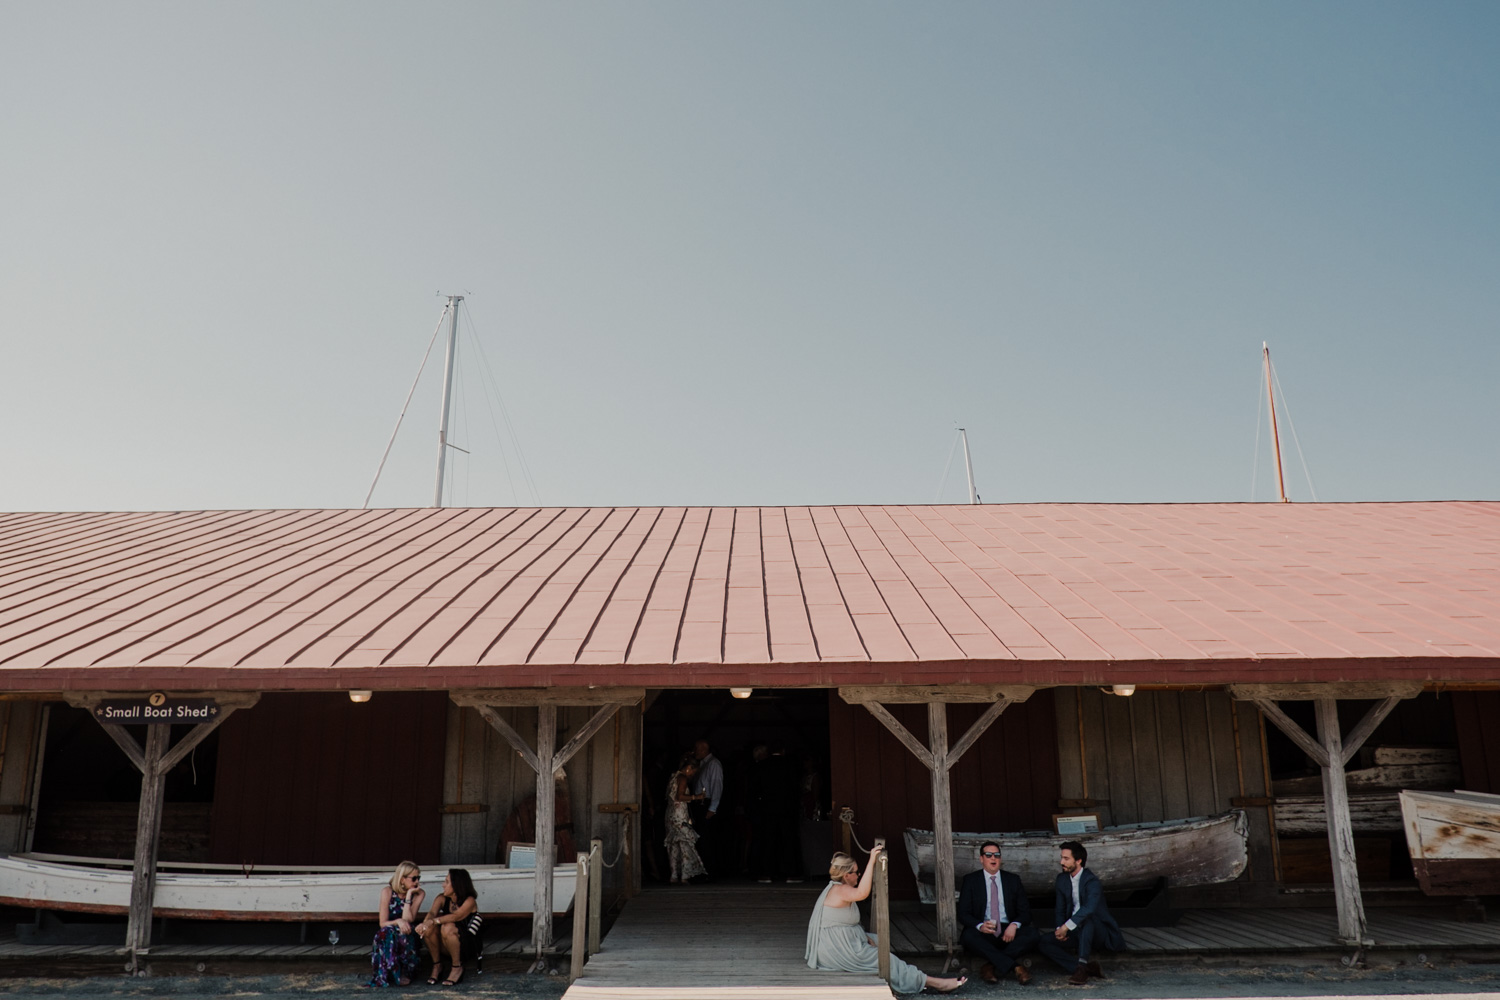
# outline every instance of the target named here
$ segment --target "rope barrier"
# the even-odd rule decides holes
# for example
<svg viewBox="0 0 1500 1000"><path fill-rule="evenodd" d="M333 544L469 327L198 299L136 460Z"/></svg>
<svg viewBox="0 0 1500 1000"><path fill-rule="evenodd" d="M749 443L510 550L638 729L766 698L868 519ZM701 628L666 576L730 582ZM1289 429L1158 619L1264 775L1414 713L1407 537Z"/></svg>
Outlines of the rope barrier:
<svg viewBox="0 0 1500 1000"><path fill-rule="evenodd" d="M854 819L854 812L851 807L846 806L841 809L839 819L849 831L851 839L858 849L867 855L871 852L861 844L853 830L855 824Z"/></svg>
<svg viewBox="0 0 1500 1000"><path fill-rule="evenodd" d="M623 854L624 845L631 835L631 824L632 814L628 811L621 814L624 820L624 830L616 851L616 855L614 861L603 861L601 858L602 863L605 868L613 868L618 864Z"/></svg>

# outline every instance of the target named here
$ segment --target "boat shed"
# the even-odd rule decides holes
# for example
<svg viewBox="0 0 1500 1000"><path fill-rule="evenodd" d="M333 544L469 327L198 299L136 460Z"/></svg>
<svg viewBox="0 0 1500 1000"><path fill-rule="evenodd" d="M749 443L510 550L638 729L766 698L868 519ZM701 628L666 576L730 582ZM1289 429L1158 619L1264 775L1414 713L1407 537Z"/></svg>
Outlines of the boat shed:
<svg viewBox="0 0 1500 1000"><path fill-rule="evenodd" d="M1318 891L1337 899L1341 941L1366 941L1365 905L1382 889L1414 883L1401 847L1397 787L1500 791L1500 739L1485 724L1500 707L1500 502L1294 504L1089 504L692 508L468 508L0 514L0 852L135 859L128 948L147 953L157 862L392 866L403 857L444 865L504 863L504 844L530 841L544 859L560 840L603 841L609 894L627 896L653 869L654 766L705 734L719 751L741 751L770 727L808 762L810 855L879 835L892 843L892 892L915 897L919 878L901 843L906 829L933 831L935 886L954 883L954 832L1048 830L1070 815L1111 827L1237 813L1245 830L1246 862L1233 880L1173 890L1175 900L1272 907ZM534 946L551 947L551 881L543 864L534 882ZM936 893L938 932L955 940L952 894ZM197 713L167 721L127 713L154 703Z"/></svg>

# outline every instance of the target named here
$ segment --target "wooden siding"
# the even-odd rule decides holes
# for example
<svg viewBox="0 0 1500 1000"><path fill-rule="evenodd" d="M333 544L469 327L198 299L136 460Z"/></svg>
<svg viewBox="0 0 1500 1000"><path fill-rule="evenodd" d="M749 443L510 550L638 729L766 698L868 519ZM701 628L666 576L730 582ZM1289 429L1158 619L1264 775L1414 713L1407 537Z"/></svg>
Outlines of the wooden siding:
<svg viewBox="0 0 1500 1000"><path fill-rule="evenodd" d="M266 694L254 708L238 712L221 727L210 845L213 861L222 863L364 865L393 866L404 858L428 865L439 857L443 751L447 698L444 692L381 692L366 704L353 704L344 693Z"/></svg>
<svg viewBox="0 0 1500 1000"><path fill-rule="evenodd" d="M45 706L42 702L4 701L0 706L0 851L24 851L33 792L34 777L41 750L40 725Z"/></svg>
<svg viewBox="0 0 1500 1000"><path fill-rule="evenodd" d="M1487 723L1500 718L1500 691L1464 691L1445 695L1451 703L1463 777L1463 789L1491 793L1500 792L1500 729L1490 729Z"/></svg>
<svg viewBox="0 0 1500 1000"><path fill-rule="evenodd" d="M1059 794L1056 720L1051 691L1039 691L1025 703L1009 707L951 771L954 830L983 832L1049 828ZM830 691L831 786L834 818L846 804L855 810L855 835L868 847L874 836L885 836L891 853L890 877L893 897L915 898L916 886L901 838L905 827L933 828L929 771L863 707L849 705ZM887 709L920 740L927 740L926 705L891 704ZM950 742L955 742L988 706L977 704L955 704L948 707Z"/></svg>
<svg viewBox="0 0 1500 1000"><path fill-rule="evenodd" d="M1058 811L1098 813L1104 826L1218 814L1233 808L1235 799L1268 795L1262 752L1262 726L1258 708L1249 703L1235 703L1222 691L1141 690L1131 697L1119 697L1094 688L1054 688L1060 761L1061 799L1092 804ZM1250 863L1242 881L1275 882L1275 866L1270 808L1254 805L1245 809L1250 825Z"/></svg>
<svg viewBox="0 0 1500 1000"><path fill-rule="evenodd" d="M496 848L506 821L515 806L535 794L535 774L514 749L473 710L449 704L444 762L442 831L440 856L444 865L497 863ZM640 803L641 766L641 706L630 706L619 711L565 767L575 844L586 851L592 836L602 838L605 861L622 860L605 871L605 891L612 896L623 888L624 873L621 843L626 823L621 815L600 813L600 805L617 802ZM500 708L496 710L534 748L537 712L535 708ZM592 707L559 708L558 743L562 745L587 722L596 709ZM630 820L635 886L640 887L640 814Z"/></svg>

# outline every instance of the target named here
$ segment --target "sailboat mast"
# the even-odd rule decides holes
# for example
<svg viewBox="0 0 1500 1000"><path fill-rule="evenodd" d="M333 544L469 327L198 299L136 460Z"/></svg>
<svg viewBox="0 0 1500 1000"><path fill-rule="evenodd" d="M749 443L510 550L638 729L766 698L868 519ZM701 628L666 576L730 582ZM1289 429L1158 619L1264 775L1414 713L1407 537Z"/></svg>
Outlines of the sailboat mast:
<svg viewBox="0 0 1500 1000"><path fill-rule="evenodd" d="M1268 344L1263 341L1263 353L1265 380L1269 406L1269 421L1276 469L1279 499L1282 503L1289 502L1286 494L1277 420L1275 410L1272 373Z"/></svg>
<svg viewBox="0 0 1500 1000"><path fill-rule="evenodd" d="M457 307L463 296L449 296L447 308L450 322L446 348L446 361L440 419L434 507L443 507L443 489L446 453L449 446L447 441L452 385L456 351Z"/></svg>
<svg viewBox="0 0 1500 1000"><path fill-rule="evenodd" d="M980 501L976 488L966 431L963 427L958 429L962 439L969 494L969 503L977 505Z"/></svg>

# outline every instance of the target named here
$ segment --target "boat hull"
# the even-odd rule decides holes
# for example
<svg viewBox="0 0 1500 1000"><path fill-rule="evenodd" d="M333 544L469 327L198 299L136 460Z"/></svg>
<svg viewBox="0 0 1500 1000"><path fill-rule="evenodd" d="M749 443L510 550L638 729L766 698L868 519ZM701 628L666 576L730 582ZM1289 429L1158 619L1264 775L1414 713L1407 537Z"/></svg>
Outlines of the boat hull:
<svg viewBox="0 0 1500 1000"><path fill-rule="evenodd" d="M1474 896L1500 893L1500 795L1462 791L1448 793L1408 790L1401 790L1400 797L1406 837L1415 875L1424 893L1441 896Z"/></svg>
<svg viewBox="0 0 1500 1000"><path fill-rule="evenodd" d="M192 919L266 921L357 920L371 918L378 908L381 889L390 879L387 871L269 875L212 875L158 872L153 905L154 915ZM0 904L27 908L108 914L128 914L132 871L64 864L0 856ZM533 870L495 867L468 868L477 891L481 912L487 917L530 916L535 879ZM566 913L573 901L577 866L558 866L553 873L553 913Z"/></svg>
<svg viewBox="0 0 1500 1000"><path fill-rule="evenodd" d="M1149 888L1165 877L1169 888L1202 885L1234 880L1244 871L1248 860L1248 827L1243 813L1237 810L1217 816L1130 827L1108 828L1100 832L1066 837L1041 831L1021 833L958 833L954 835L955 893L964 875L980 868L979 847L985 840L1000 843L1005 869L1020 876L1023 886L1029 895L1045 895L1053 890L1058 872L1058 844L1069 839L1080 841L1088 850L1088 866L1110 891ZM934 903L935 852L932 831L908 829L905 834L907 852L923 903Z"/></svg>

